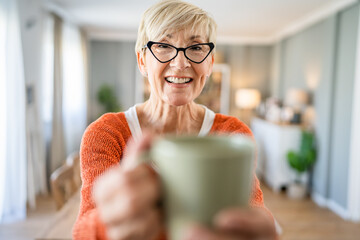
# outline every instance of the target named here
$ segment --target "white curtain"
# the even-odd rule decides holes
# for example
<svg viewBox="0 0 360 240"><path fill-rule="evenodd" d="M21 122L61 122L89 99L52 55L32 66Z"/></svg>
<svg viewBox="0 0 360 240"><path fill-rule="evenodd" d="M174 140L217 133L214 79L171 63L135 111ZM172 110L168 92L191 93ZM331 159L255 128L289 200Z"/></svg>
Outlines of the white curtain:
<svg viewBox="0 0 360 240"><path fill-rule="evenodd" d="M27 130L27 191L28 204L33 210L36 206L36 196L39 194L47 194L46 167L45 144L43 123L41 115L42 107L42 96L41 92L42 88L41 73L41 69L48 67L45 62L42 62L42 55L45 49L42 49L45 44L45 39L41 34L45 29L42 23L44 19L44 15L37 16L39 23L35 24L31 27L23 28L22 34L24 53L25 78L27 87L27 104L26 108ZM29 21L27 16L21 10L27 5L20 7L20 13L26 16L22 16L23 21ZM23 1L18 3L23 4L27 2Z"/></svg>
<svg viewBox="0 0 360 240"><path fill-rule="evenodd" d="M54 67L53 90L53 98L52 121L51 141L50 152L50 170L51 174L54 171L64 163L66 156L66 152L64 140L63 119L63 101L62 97L63 93L63 82L62 49L63 44L62 41L62 21L59 17L54 15Z"/></svg>
<svg viewBox="0 0 360 240"><path fill-rule="evenodd" d="M53 104L54 66L54 21L53 16L49 14L44 17L43 35L42 56L42 66L41 93L42 104L41 111L41 116L44 124L45 134L45 139L50 141L51 130L52 114Z"/></svg>
<svg viewBox="0 0 360 240"><path fill-rule="evenodd" d="M48 14L44 16L43 34L42 57L41 82L41 116L43 123L44 134L45 142L49 143L51 139L51 129L53 104L54 76L54 20L52 14Z"/></svg>
<svg viewBox="0 0 360 240"><path fill-rule="evenodd" d="M0 164L0 222L8 222L26 218L26 166L26 137L25 116L26 112L25 105L25 90L24 73L22 51L20 33L20 26L18 14L17 2L13 0L0 0L0 101Z"/></svg>
<svg viewBox="0 0 360 240"><path fill-rule="evenodd" d="M84 47L81 33L77 26L65 21L54 15L54 78L53 91L54 95L53 102L52 116L51 157L51 172L63 164L67 155L75 151L79 151L80 147L81 138L86 127L87 123L86 73L85 63L86 47Z"/></svg>
<svg viewBox="0 0 360 240"><path fill-rule="evenodd" d="M63 22L62 39L63 47L62 45L63 87L63 112L64 132L66 151L67 155L75 151L79 151L81 139L82 136L86 127L87 120L86 89L84 55L83 51L85 50L82 44L82 37L78 27L68 22Z"/></svg>

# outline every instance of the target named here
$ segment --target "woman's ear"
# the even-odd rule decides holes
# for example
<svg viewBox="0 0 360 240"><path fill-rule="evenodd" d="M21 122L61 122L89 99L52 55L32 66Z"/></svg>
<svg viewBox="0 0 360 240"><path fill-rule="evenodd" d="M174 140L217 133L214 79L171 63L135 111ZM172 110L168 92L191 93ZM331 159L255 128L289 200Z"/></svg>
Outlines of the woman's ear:
<svg viewBox="0 0 360 240"><path fill-rule="evenodd" d="M147 77L147 71L145 61L145 57L143 52L137 52L137 59L138 67L140 71L144 77Z"/></svg>

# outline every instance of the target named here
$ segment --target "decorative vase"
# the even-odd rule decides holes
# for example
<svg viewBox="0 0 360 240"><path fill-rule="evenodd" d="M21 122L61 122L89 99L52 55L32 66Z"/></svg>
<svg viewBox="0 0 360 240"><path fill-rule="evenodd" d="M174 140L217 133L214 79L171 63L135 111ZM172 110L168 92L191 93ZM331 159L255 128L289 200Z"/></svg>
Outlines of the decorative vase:
<svg viewBox="0 0 360 240"><path fill-rule="evenodd" d="M303 199L305 198L307 194L307 190L306 185L305 185L301 183L293 183L289 185L287 191L287 196L292 199Z"/></svg>

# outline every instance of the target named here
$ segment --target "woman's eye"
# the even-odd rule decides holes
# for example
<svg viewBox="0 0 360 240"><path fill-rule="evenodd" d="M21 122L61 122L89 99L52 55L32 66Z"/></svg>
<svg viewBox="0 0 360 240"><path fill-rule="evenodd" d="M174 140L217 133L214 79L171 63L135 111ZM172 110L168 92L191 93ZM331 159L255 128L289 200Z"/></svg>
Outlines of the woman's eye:
<svg viewBox="0 0 360 240"><path fill-rule="evenodd" d="M199 46L193 46L189 48L191 49L189 50L196 51L200 51L203 49Z"/></svg>
<svg viewBox="0 0 360 240"><path fill-rule="evenodd" d="M156 47L164 49L169 48L169 46L168 45L160 44Z"/></svg>

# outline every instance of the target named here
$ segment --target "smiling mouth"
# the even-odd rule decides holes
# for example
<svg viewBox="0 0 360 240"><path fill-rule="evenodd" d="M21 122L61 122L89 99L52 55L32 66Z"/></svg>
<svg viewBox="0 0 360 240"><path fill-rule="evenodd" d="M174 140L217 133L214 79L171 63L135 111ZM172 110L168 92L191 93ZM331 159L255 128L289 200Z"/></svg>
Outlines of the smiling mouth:
<svg viewBox="0 0 360 240"><path fill-rule="evenodd" d="M182 78L170 77L166 77L165 79L168 83L183 84L189 83L194 79L190 78Z"/></svg>

